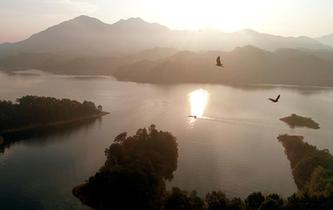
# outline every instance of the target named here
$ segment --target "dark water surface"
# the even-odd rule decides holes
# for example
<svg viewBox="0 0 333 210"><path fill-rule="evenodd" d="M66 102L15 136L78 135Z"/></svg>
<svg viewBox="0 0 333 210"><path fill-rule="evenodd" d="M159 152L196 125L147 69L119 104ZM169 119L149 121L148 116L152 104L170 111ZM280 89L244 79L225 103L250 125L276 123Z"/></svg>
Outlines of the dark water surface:
<svg viewBox="0 0 333 210"><path fill-rule="evenodd" d="M333 151L333 108L333 88L311 88L272 86L264 85L260 86L232 87L217 85L194 84L180 85L155 85L120 82L108 77L83 77L41 74L36 74L0 75L0 98L11 100L29 94L75 99L80 101L89 100L101 105L112 114L77 127L39 135L33 135L23 141L19 138L12 144L3 146L0 155L0 209L86 209L71 193L71 189L93 175L105 161L104 150L110 145L117 134L126 131L131 135L139 128L146 127L153 123L160 129L172 132L178 138L179 150L178 168L174 179L168 186L176 186L189 190L196 190L201 194L220 188L230 196L244 196L254 191L261 191L265 193L277 192L286 197L297 190L292 178L289 163L276 137L283 133L304 135L307 142ZM320 123L321 130L313 130L301 128L292 129L277 119L292 113L308 116ZM275 104L268 101L267 97L273 97L279 93L281 94L281 103ZM200 118L196 120L186 117L192 114Z"/></svg>

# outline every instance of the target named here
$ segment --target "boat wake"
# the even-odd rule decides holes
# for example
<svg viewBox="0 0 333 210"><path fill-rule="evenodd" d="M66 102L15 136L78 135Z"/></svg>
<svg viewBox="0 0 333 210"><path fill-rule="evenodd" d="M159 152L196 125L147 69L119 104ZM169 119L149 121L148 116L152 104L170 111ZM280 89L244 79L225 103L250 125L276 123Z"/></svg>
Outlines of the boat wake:
<svg viewBox="0 0 333 210"><path fill-rule="evenodd" d="M267 122L262 120L258 120L242 118L235 118L219 117L203 116L195 118L198 120L204 120L218 122L222 123L239 125L250 126L254 126L259 127L257 126L264 127L276 127L275 124L271 123L267 123Z"/></svg>

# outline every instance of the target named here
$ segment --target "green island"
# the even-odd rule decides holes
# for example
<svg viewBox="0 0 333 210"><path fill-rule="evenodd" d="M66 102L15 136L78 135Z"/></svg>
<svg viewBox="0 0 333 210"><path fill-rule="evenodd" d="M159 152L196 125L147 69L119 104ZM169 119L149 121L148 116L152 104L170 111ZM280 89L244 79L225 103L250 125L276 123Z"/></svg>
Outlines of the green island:
<svg viewBox="0 0 333 210"><path fill-rule="evenodd" d="M28 95L17 99L15 103L4 100L0 101L0 136L5 136L9 134L26 131L54 127L65 126L92 119L98 118L109 113L103 111L101 106L96 107L94 103L89 101L85 101L81 103L77 101L68 99L58 99L51 97L32 96ZM0 144L4 142L4 138L0 137Z"/></svg>
<svg viewBox="0 0 333 210"><path fill-rule="evenodd" d="M303 142L303 137L297 136L280 135L278 138L284 147L291 164L294 178L299 190L289 197L284 198L277 194L264 194L260 192L253 192L244 199L235 197L230 199L221 191L212 191L203 196L198 195L196 191L189 192L175 187L170 190L166 190L166 181L170 181L177 167L178 149L176 138L169 132L157 130L155 124L147 128L138 129L135 135L128 137L126 132L119 134L109 148L105 149L106 160L104 164L95 175L91 176L87 181L73 188L72 193L84 204L96 210L125 210L129 209L144 210L306 210L333 210L333 175L332 171L333 165L333 158L327 150L319 150L315 147Z"/></svg>
<svg viewBox="0 0 333 210"><path fill-rule="evenodd" d="M314 129L318 129L320 128L318 123L313 120L313 119L306 117L301 116L296 114L291 114L290 116L282 118L280 120L288 124L291 128L298 127L305 127Z"/></svg>

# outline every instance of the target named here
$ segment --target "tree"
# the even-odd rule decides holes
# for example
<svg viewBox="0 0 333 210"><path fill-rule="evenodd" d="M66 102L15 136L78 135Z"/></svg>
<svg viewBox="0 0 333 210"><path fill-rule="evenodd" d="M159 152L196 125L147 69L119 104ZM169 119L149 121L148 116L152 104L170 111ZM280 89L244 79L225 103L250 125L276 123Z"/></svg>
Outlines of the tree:
<svg viewBox="0 0 333 210"><path fill-rule="evenodd" d="M206 201L208 206L207 210L221 210L226 209L227 205L227 199L224 193L220 191L214 191L212 192L207 194L206 197Z"/></svg>
<svg viewBox="0 0 333 210"><path fill-rule="evenodd" d="M226 209L229 210L245 210L246 208L244 203L242 199L238 198L234 198L228 202L227 207Z"/></svg>
<svg viewBox="0 0 333 210"><path fill-rule="evenodd" d="M281 202L280 204L277 200L276 200L269 198L268 198L260 205L259 210L281 210L282 208Z"/></svg>
<svg viewBox="0 0 333 210"><path fill-rule="evenodd" d="M203 200L198 196L197 195L195 191L189 193L185 191L183 191L178 188L173 188L171 192L172 193L168 193L164 206L164 210L204 210L205 206L205 204Z"/></svg>
<svg viewBox="0 0 333 210"><path fill-rule="evenodd" d="M255 192L253 193L252 193L247 197L245 201L247 209L250 210L256 210L260 207L263 202L264 202L265 198L262 194L261 192Z"/></svg>
<svg viewBox="0 0 333 210"><path fill-rule="evenodd" d="M73 189L73 194L81 200L85 204L95 209L101 210L108 209L122 209L157 210L162 208L166 194L165 180L169 180L173 178L173 173L177 167L178 152L176 138L168 132L159 131L152 125L147 133L147 129L138 129L135 135L127 137L126 133L122 133L115 138L114 142L105 152L107 159L105 163L95 175L89 178L87 182ZM177 190L171 199L178 198L181 193L176 194Z"/></svg>

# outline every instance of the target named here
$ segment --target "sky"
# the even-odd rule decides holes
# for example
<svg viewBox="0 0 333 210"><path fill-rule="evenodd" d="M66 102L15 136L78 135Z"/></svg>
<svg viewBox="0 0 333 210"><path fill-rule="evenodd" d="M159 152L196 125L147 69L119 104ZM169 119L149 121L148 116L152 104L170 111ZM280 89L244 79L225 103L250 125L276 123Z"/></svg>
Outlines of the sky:
<svg viewBox="0 0 333 210"><path fill-rule="evenodd" d="M139 17L149 22L156 22L166 26L172 29L185 29L196 30L208 28L229 32L245 29L252 29L261 32L285 36L303 36L316 37L333 33L333 0L200 0L99 0L0 0L0 43L5 42L13 42L25 39L33 34L41 31L51 26L80 15L86 15L95 17L107 23L113 23L121 19L126 19L132 17Z"/></svg>

